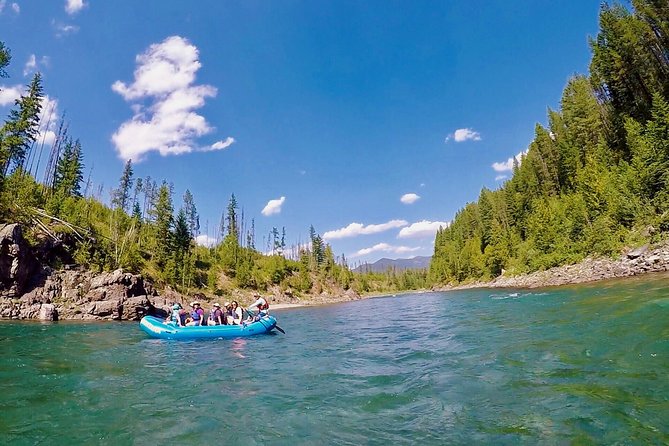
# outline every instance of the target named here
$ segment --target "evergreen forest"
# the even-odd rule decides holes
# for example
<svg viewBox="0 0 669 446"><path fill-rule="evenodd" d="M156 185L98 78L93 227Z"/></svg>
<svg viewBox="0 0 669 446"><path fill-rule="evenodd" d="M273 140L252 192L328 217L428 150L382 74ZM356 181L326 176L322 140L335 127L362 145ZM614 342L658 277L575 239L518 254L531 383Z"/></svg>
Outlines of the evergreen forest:
<svg viewBox="0 0 669 446"><path fill-rule="evenodd" d="M338 257L312 226L306 243L288 244L285 229L276 228L262 237L262 246L257 246L254 219L246 217L233 192L222 214L215 246L199 246L195 241L201 230L195 198L189 190L175 192L167 179L135 178L132 162L128 160L107 203L91 188L92 169L85 170L85 148L71 132L65 117L54 117L42 110L45 96L42 76L37 72L0 127L0 222L19 222L32 229L26 234L42 256L42 262L56 268L71 264L95 271L118 269L145 274L159 284L185 292L202 291L221 295L237 288L265 291L273 287L299 295L335 293L350 289L360 293L401 291L494 278L502 274L521 274L579 261L588 256L617 256L624 248L664 239L669 231L669 4L664 0L632 0L631 6L601 4L599 31L589 42L593 53L588 75L576 75L566 84L558 110L548 110L547 124L536 124L534 139L520 157L514 158L513 175L497 190L482 189L477 201L465 205L455 216L449 226L438 230L430 271L388 271L384 273L353 273L343 255ZM47 146L38 134L44 118L58 123L54 143ZM6 67L11 63L11 51L0 41L0 77L7 77Z"/></svg>
<svg viewBox="0 0 669 446"><path fill-rule="evenodd" d="M559 110L547 110L547 125L536 124L534 139L520 157L514 157L513 174L498 190L483 189L476 202L467 203L456 215L449 226L438 231L429 276L430 282L443 284L492 279L502 274L516 275L578 262L588 256L618 256L621 250L664 239L669 231L669 3L665 0L632 0L631 8L603 3L600 12L600 28L597 36L590 38L592 57L588 75L578 75L569 80L562 94Z"/></svg>

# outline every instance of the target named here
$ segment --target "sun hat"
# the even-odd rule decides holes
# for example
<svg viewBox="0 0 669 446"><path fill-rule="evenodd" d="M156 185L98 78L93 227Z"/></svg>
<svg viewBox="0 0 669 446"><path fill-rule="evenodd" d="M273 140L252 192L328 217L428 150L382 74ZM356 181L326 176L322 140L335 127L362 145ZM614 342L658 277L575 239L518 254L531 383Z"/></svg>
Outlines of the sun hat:
<svg viewBox="0 0 669 446"><path fill-rule="evenodd" d="M201 304L197 301L193 301L190 305L191 306L199 305Z"/></svg>
<svg viewBox="0 0 669 446"><path fill-rule="evenodd" d="M213 306L216 307L220 307L220 304L218 303L214 303Z"/></svg>
<svg viewBox="0 0 669 446"><path fill-rule="evenodd" d="M224 305L226 307L230 306L230 302L228 302L226 301Z"/></svg>

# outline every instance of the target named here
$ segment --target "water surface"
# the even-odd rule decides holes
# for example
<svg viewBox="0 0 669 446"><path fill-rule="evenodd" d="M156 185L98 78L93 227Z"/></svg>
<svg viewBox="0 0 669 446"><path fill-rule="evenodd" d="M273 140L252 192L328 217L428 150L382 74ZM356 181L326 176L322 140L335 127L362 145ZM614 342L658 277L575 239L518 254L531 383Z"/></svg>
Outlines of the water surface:
<svg viewBox="0 0 669 446"><path fill-rule="evenodd" d="M235 340L203 341L166 341L149 339L134 323L71 323L0 322L0 444L15 444L249 444L669 444L669 275L655 275L629 280L543 290L472 290L395 296L321 307L274 312L286 333Z"/></svg>

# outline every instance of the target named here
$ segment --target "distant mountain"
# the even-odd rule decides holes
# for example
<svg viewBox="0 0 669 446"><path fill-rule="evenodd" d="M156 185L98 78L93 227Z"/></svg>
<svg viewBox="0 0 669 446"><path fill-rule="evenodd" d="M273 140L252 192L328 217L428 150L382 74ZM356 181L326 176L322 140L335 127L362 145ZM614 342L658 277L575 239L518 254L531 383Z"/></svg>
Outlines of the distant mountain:
<svg viewBox="0 0 669 446"><path fill-rule="evenodd" d="M397 271L412 269L428 269L431 260L431 256L417 256L409 259L393 259L383 258L373 263L365 263L353 269L354 272L384 272L393 268Z"/></svg>

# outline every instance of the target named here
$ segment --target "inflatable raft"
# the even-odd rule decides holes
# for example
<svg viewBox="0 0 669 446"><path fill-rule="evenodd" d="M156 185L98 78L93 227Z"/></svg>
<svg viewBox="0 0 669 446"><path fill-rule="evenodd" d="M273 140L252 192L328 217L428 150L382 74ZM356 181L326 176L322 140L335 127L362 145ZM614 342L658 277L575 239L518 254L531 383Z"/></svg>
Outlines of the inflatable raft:
<svg viewBox="0 0 669 446"><path fill-rule="evenodd" d="M152 316L144 316L140 322L140 328L152 337L163 339L182 339L186 340L199 339L233 338L250 336L268 333L272 331L276 326L276 319L271 316L266 316L255 322L245 325L191 326L193 327L179 327L163 321L165 320Z"/></svg>

